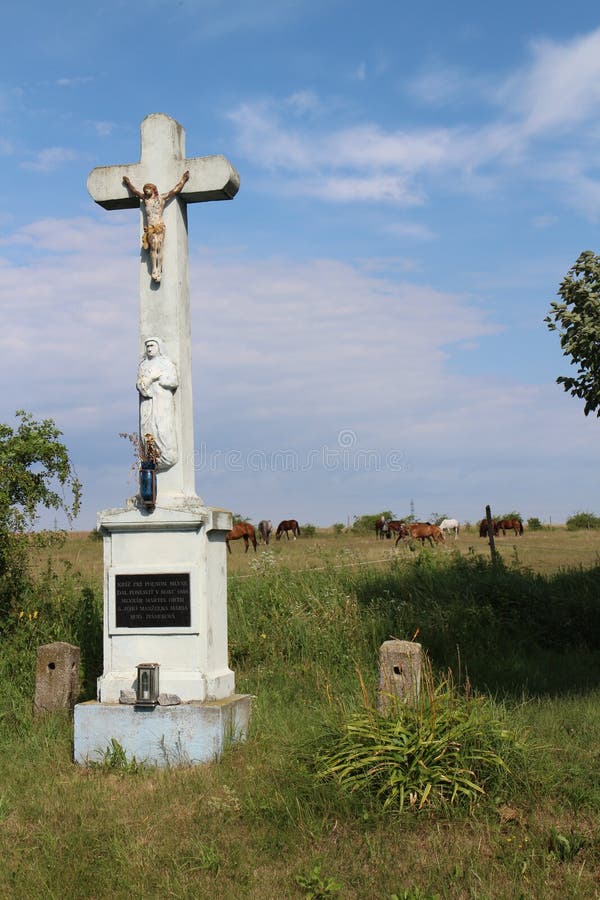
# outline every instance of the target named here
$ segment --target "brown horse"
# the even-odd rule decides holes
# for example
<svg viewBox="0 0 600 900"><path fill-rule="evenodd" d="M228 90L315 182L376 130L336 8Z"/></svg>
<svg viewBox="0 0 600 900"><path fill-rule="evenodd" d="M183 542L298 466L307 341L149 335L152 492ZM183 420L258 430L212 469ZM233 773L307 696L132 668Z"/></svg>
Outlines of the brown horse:
<svg viewBox="0 0 600 900"><path fill-rule="evenodd" d="M506 534L506 530L514 530L515 536L522 535L524 530L521 520L517 518L506 519L500 520L496 523L498 531L501 529L504 537Z"/></svg>
<svg viewBox="0 0 600 900"><path fill-rule="evenodd" d="M269 545L270 540L270 536L272 532L273 528L271 520L261 520L258 525L258 531L259 537L263 540L266 545Z"/></svg>
<svg viewBox="0 0 600 900"><path fill-rule="evenodd" d="M396 540L396 546L402 537L408 537L414 540L420 540L422 544L428 539L431 546L435 543L445 543L445 539L442 531L438 526L428 523L412 523L408 525L400 523L403 527L403 531L400 531Z"/></svg>
<svg viewBox="0 0 600 900"><path fill-rule="evenodd" d="M245 545L245 553L247 553L249 548L249 544L251 541L256 553L257 543L254 526L248 522L241 522L234 525L232 529L226 534L226 543L229 553L231 553L230 541L243 538Z"/></svg>
<svg viewBox="0 0 600 900"><path fill-rule="evenodd" d="M488 530L487 519L485 518L480 521L479 527L479 537L488 537ZM499 531L499 527L497 522L492 519L492 530L494 536L498 536Z"/></svg>
<svg viewBox="0 0 600 900"><path fill-rule="evenodd" d="M388 529L390 534L396 534L397 536L396 545L401 538L405 537L409 534L405 523L398 520L391 520L387 523Z"/></svg>
<svg viewBox="0 0 600 900"><path fill-rule="evenodd" d="M300 529L297 520L293 519L289 520L284 520L279 523L276 533L276 540L280 540L280 539L284 532L289 541L289 533L291 530L294 541L300 534Z"/></svg>

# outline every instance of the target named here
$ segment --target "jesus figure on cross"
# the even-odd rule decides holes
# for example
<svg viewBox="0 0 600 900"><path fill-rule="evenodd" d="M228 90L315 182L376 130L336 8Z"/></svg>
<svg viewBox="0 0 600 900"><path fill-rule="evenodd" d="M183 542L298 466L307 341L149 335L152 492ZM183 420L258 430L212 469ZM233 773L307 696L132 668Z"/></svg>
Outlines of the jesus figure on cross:
<svg viewBox="0 0 600 900"><path fill-rule="evenodd" d="M144 203L146 215L146 223L143 230L142 247L150 252L152 268L151 279L157 283L161 282L165 227L162 215L166 202L181 191L190 177L189 171L185 171L180 180L171 190L163 194L159 194L156 185L152 183L143 184L142 192L136 188L127 176L123 176L123 184Z"/></svg>

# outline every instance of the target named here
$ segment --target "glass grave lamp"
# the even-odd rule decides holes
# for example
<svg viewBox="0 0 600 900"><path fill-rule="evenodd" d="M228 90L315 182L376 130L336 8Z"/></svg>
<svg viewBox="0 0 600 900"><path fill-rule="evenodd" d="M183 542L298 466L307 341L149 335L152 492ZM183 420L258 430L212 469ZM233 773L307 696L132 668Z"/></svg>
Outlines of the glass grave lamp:
<svg viewBox="0 0 600 900"><path fill-rule="evenodd" d="M154 462L150 461L142 461L139 474L139 489L142 502L147 509L154 510L156 503L156 466Z"/></svg>
<svg viewBox="0 0 600 900"><path fill-rule="evenodd" d="M160 453L154 437L151 433L145 433L143 442L140 444L143 451L143 457L140 464L139 477L139 491L141 500L145 507L150 511L154 510L156 504L157 484L156 468Z"/></svg>
<svg viewBox="0 0 600 900"><path fill-rule="evenodd" d="M136 706L149 707L153 707L157 705L159 692L159 663L142 663L137 665Z"/></svg>

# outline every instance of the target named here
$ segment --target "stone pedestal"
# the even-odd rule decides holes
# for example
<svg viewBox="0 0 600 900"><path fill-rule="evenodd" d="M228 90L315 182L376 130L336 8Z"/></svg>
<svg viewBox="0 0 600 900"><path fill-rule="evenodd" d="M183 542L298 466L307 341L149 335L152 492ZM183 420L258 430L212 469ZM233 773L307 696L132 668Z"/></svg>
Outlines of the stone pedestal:
<svg viewBox="0 0 600 900"><path fill-rule="evenodd" d="M218 759L228 745L245 739L251 713L251 697L247 695L233 695L223 700L144 709L125 705L90 702L76 705L74 714L75 762L84 765L94 762L101 762L113 739L119 743L128 758L160 767L207 763Z"/></svg>
<svg viewBox="0 0 600 900"><path fill-rule="evenodd" d="M158 765L205 761L218 755L227 741L244 738L249 718L250 697L235 695L235 677L228 665L227 626L227 585L225 536L231 525L230 513L204 506L190 499L175 506L157 506L151 513L132 500L127 508L101 512L98 521L104 544L104 669L98 681L98 702L79 704L75 709L74 757L77 762L101 758L114 737L129 754ZM143 709L130 704L137 679L137 666L142 663L159 664L159 694L169 696L174 705ZM128 706L118 702L126 698Z"/></svg>

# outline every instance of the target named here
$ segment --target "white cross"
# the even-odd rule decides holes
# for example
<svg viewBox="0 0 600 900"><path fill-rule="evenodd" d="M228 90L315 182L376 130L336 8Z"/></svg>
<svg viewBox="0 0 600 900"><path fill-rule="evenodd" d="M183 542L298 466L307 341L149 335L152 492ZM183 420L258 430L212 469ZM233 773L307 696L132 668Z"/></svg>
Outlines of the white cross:
<svg viewBox="0 0 600 900"><path fill-rule="evenodd" d="M149 253L140 250L140 358L143 354L144 340L151 336L161 338L165 354L174 362L178 370L179 386L175 394L175 411L179 453L177 464L158 475L158 502L176 502L195 497L194 451L187 225L187 204L192 203L233 198L239 187L239 175L224 156L185 158L185 132L182 126L168 115L153 113L141 122L141 155L139 163L95 168L88 177L87 186L91 196L99 205L108 210L139 207L141 201L122 184L126 175L138 190L147 182L155 183L160 193L166 193L178 183L184 171L189 170L190 177L180 194L168 201L163 212L165 228L162 281L158 284L150 279ZM144 225L143 211L140 220L140 236ZM132 384L135 391L135 366L133 370Z"/></svg>

